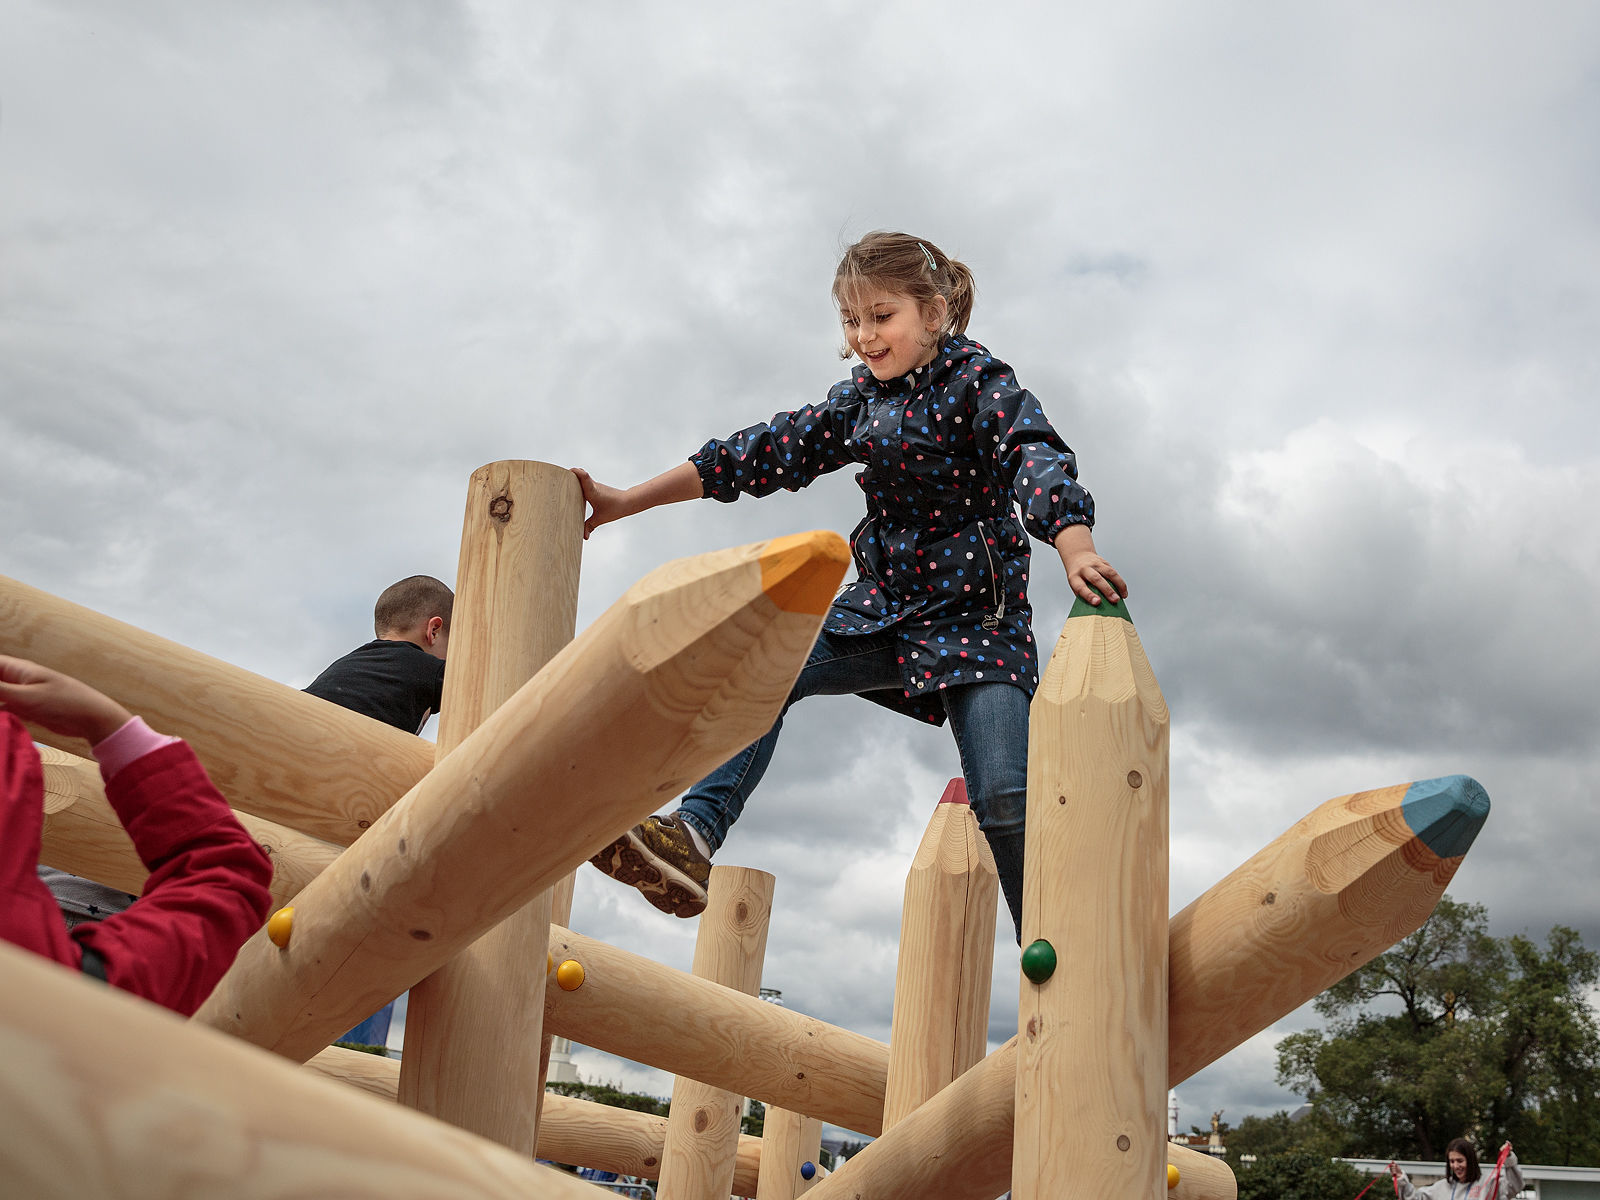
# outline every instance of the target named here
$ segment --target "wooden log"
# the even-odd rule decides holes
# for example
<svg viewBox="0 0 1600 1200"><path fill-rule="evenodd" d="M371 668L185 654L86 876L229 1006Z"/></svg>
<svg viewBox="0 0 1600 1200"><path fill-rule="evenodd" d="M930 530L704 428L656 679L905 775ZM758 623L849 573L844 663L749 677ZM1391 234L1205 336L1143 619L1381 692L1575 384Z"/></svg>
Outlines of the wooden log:
<svg viewBox="0 0 1600 1200"><path fill-rule="evenodd" d="M1463 775L1338 797L1325 803L1174 917L1169 930L1169 1088L1179 1083L1336 982L1420 926L1432 911L1486 818L1490 802L1480 785ZM845 1166L857 1170L838 1193L892 1200L944 1197L989 1200L1009 1184L1014 1107L997 1099L1015 1088L1015 1042L990 1056L879 1140ZM937 1182L914 1165L925 1160L937 1162L941 1190L918 1191L919 1182L932 1190ZM969 1188L949 1190L949 1180L971 1181ZM962 1130L953 1142L947 1130Z"/></svg>
<svg viewBox="0 0 1600 1200"><path fill-rule="evenodd" d="M538 1157L555 1162L592 1167L655 1180L660 1172L668 1118L647 1113L612 1107L550 1092L545 1098L539 1130ZM332 1045L309 1060L303 1069L336 1079L393 1102L397 1097L400 1062ZM740 1135L732 1191L739 1195L756 1194L761 1163L769 1139ZM815 1122L819 1139L821 1122Z"/></svg>
<svg viewBox="0 0 1600 1200"><path fill-rule="evenodd" d="M584 967L584 987L569 993L550 982L546 990L545 1027L559 1036L679 1075L701 1079L762 1101L872 1136L881 1130L888 1050L884 1043L714 984L600 941L552 926L550 953L557 963L573 958Z"/></svg>
<svg viewBox="0 0 1600 1200"><path fill-rule="evenodd" d="M138 896L149 874L107 799L97 763L50 747L40 748L45 796L40 862ZM286 904L339 854L341 848L236 809L241 824L272 858L274 872L270 890L276 905Z"/></svg>
<svg viewBox="0 0 1600 1200"><path fill-rule="evenodd" d="M1027 837L1022 930L1024 978L1019 1005L1013 1193L1017 1200L1060 1200L1064 1197L1153 1196L1164 1190L1166 1157L1167 1043L1168 710L1124 604L1093 607L1079 599L1066 621L1030 710ZM1060 963L1054 970L1030 968L1030 958L1043 953L1042 967Z"/></svg>
<svg viewBox="0 0 1600 1200"><path fill-rule="evenodd" d="M964 780L951 779L918 846L905 886L883 1123L887 1129L983 1058L986 1051L994 945L994 931L999 889L995 862L968 803Z"/></svg>
<svg viewBox="0 0 1600 1200"><path fill-rule="evenodd" d="M668 563L640 582L501 707L299 896L289 943L281 949L262 931L247 941L230 970L194 1018L301 1062L434 969L676 793L769 728L811 646L848 556L842 538L815 532ZM630 753L617 754L618 731L626 731Z"/></svg>
<svg viewBox="0 0 1600 1200"><path fill-rule="evenodd" d="M1419 927L1432 912L1489 813L1489 797L1474 779L1458 775L1351 794L1326 801L1173 918L1169 943L1170 981L1169 1074L1174 1086L1353 971Z"/></svg>
<svg viewBox="0 0 1600 1200"><path fill-rule="evenodd" d="M0 1194L39 1200L160 1200L179 1195L197 1200L264 1200L289 1195L381 1200L433 1200L441 1195L468 1200L595 1200L593 1187L447 1125L316 1077L267 1054L9 945L0 945L0 1120Z"/></svg>
<svg viewBox="0 0 1600 1200"><path fill-rule="evenodd" d="M825 1174L820 1163L822 1121L773 1106L766 1106L761 1151L761 1170L754 1200L796 1200L811 1189ZM738 1189L736 1176L735 1193L749 1194ZM808 1178L805 1168L809 1166L811 1170Z"/></svg>
<svg viewBox="0 0 1600 1200"><path fill-rule="evenodd" d="M991 1200L1012 1185L1014 1082L1018 1068L1017 1041L1015 1037L845 1163L809 1193L808 1200ZM1235 1200L1237 1192L1231 1171L1221 1162L1183 1147L1163 1143L1163 1170L1159 1193L1152 1191L1137 1194L1169 1196L1175 1200ZM1167 1190L1164 1164L1179 1168L1179 1186ZM1090 1194L1073 1187L1060 1195ZM1136 1193L1101 1193L1118 1196Z"/></svg>
<svg viewBox="0 0 1600 1200"><path fill-rule="evenodd" d="M545 463L506 461L481 466L469 480L437 752L446 756L572 639L576 617L584 505L579 483L570 470ZM538 1142L537 1123L545 1076L541 1064L544 960L538 951L548 946L551 900L544 892L503 920L459 956L410 990L399 1093L401 1102L533 1157Z"/></svg>
<svg viewBox="0 0 1600 1200"><path fill-rule="evenodd" d="M433 766L433 745L344 708L0 575L0 654L12 654L79 678L144 718L154 728L186 739L223 795L236 808L340 846L349 845ZM28 727L37 740L61 750L82 751L83 743L35 725Z"/></svg>
<svg viewBox="0 0 1600 1200"><path fill-rule="evenodd" d="M730 1193L740 1130L741 1095L687 1076L678 1076L674 1085L658 1192L663 1200L724 1200ZM759 990L775 882L772 874L738 866L713 866L709 882L707 907L699 920L692 970L693 976L754 998Z"/></svg>

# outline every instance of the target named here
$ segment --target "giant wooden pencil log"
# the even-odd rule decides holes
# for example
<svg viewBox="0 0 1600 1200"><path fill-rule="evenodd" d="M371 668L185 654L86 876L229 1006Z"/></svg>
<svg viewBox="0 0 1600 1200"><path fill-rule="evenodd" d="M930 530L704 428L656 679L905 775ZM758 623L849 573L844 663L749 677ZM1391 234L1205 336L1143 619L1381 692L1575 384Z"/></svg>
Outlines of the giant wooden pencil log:
<svg viewBox="0 0 1600 1200"><path fill-rule="evenodd" d="M0 1195L46 1200L160 1200L180 1195L195 1200L262 1200L293 1195L380 1200L431 1200L442 1195L467 1200L595 1200L592 1187L450 1126L316 1077L273 1057L8 945L0 948L0 1148Z"/></svg>
<svg viewBox="0 0 1600 1200"><path fill-rule="evenodd" d="M819 1181L822 1170L819 1160L822 1123L817 1119L769 1105L765 1107L761 1151L761 1168L754 1200L796 1200ZM803 1167L809 1163L813 1169L810 1178L802 1174ZM739 1193L736 1176L735 1193Z"/></svg>
<svg viewBox="0 0 1600 1200"><path fill-rule="evenodd" d="M1432 911L1489 813L1489 800L1480 785L1463 775L1343 796L1326 802L1172 919L1169 932L1169 1087L1176 1085L1311 998L1416 929ZM858 1194L880 1200L923 1196L923 1191L888 1189L900 1162L937 1154L940 1171L979 1181L972 1200L986 1200L1008 1185L1014 1109L996 1100L1015 1086L1014 1042L985 1060L870 1148L887 1166ZM972 1121L994 1103L1004 1109L1004 1120ZM993 1177L1002 1181L996 1191L981 1192ZM929 1191L927 1195L970 1195Z"/></svg>
<svg viewBox="0 0 1600 1200"><path fill-rule="evenodd" d="M506 461L481 466L469 480L450 636L450 650L438 736L438 755L448 754L573 638L585 502L572 471L545 463ZM550 896L543 892L495 926L459 956L412 989L408 1003L400 1101L533 1157L538 1142L537 1121L544 1080L541 1064L544 960L538 953L549 940Z"/></svg>
<svg viewBox="0 0 1600 1200"><path fill-rule="evenodd" d="M142 891L148 872L107 800L97 763L46 746L40 750L45 796L40 862L136 895ZM235 812L241 823L272 859L274 871L270 889L276 905L286 904L338 855L341 848L249 814Z"/></svg>
<svg viewBox="0 0 1600 1200"><path fill-rule="evenodd" d="M1476 780L1459 775L1351 794L1325 802L1174 917L1169 942L1169 1077L1175 1085L1334 983L1419 927L1430 915L1487 817L1490 799Z"/></svg>
<svg viewBox="0 0 1600 1200"><path fill-rule="evenodd" d="M539 1128L538 1157L560 1163L587 1166L650 1179L656 1178L661 1169L667 1118L603 1105L554 1093L546 1093ZM400 1062L332 1045L309 1060L304 1068L391 1101L397 1098ZM782 1111L769 1108L766 1137L740 1136L732 1191L740 1196L756 1193L762 1161L772 1144L773 1114ZM815 1129L814 1138L820 1138L820 1123L810 1118L797 1118ZM813 1144L809 1155L814 1162L817 1148ZM784 1148L779 1147L779 1161L783 1161ZM767 1200L765 1192L757 1200Z"/></svg>
<svg viewBox="0 0 1600 1200"><path fill-rule="evenodd" d="M1030 956L1045 952L1054 971L1029 970L1020 987L1013 1192L1017 1200L1059 1200L1064 1197L1153 1196L1164 1187L1167 1023L1167 870L1168 710L1124 604L1092 607L1079 599L1066 621L1030 710L1026 860L1022 929L1025 969Z"/></svg>
<svg viewBox="0 0 1600 1200"><path fill-rule="evenodd" d="M905 887L883 1123L887 1129L985 1056L999 883L993 857L968 803L964 781L953 779L938 804L913 859Z"/></svg>
<svg viewBox="0 0 1600 1200"><path fill-rule="evenodd" d="M327 841L347 846L432 767L435 750L430 743L333 704L0 575L0 654L21 656L76 677L112 697L160 731L188 740L215 783L234 807ZM72 752L82 744L35 726L30 729L37 740Z"/></svg>
<svg viewBox="0 0 1600 1200"><path fill-rule="evenodd" d="M280 950L263 931L252 937L195 1018L300 1062L439 965L678 791L768 729L810 648L848 557L843 541L831 533L797 535L668 564L638 583L435 768L297 899L290 942ZM617 737L626 735L629 752L618 753Z"/></svg>
<svg viewBox="0 0 1600 1200"><path fill-rule="evenodd" d="M663 1200L722 1200L730 1194L739 1139L742 1096L690 1077L679 1075L674 1084L658 1191ZM697 977L752 997L759 991L775 881L770 873L737 866L712 867L708 889L708 906L699 919L692 972Z"/></svg>
<svg viewBox="0 0 1600 1200"><path fill-rule="evenodd" d="M1013 1136L1013 1095L1017 1066L1017 1041L1015 1037L865 1148L808 1193L808 1200L989 1200L1011 1187ZM1179 1185L1168 1191L1163 1177L1160 1194L1176 1200L1234 1200L1237 1194L1233 1177L1226 1165L1194 1151L1165 1144L1163 1162L1179 1167ZM1136 1195L1119 1191L1105 1196Z"/></svg>
<svg viewBox="0 0 1600 1200"><path fill-rule="evenodd" d="M557 1035L682 1076L689 1076L871 1136L881 1131L888 1049L884 1043L695 978L690 974L553 925L549 952L557 963L573 958L584 967L584 985L568 993L552 982L546 988L545 1027Z"/></svg>

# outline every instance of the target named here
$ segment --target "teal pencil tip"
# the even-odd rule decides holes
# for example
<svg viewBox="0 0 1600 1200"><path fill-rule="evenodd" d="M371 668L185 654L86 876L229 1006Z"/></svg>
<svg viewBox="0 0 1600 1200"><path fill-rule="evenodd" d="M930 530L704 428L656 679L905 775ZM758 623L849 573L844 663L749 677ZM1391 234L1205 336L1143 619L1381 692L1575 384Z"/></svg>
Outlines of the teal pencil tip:
<svg viewBox="0 0 1600 1200"><path fill-rule="evenodd" d="M1082 616L1097 616L1119 618L1132 623L1125 600L1113 603L1102 598L1099 606L1091 605L1080 597L1076 597L1073 606L1069 613L1069 619Z"/></svg>
<svg viewBox="0 0 1600 1200"><path fill-rule="evenodd" d="M1463 774L1412 782L1401 805L1402 815L1413 832L1429 849L1442 858L1455 857L1466 853L1489 815L1490 803L1486 790L1475 780Z"/></svg>

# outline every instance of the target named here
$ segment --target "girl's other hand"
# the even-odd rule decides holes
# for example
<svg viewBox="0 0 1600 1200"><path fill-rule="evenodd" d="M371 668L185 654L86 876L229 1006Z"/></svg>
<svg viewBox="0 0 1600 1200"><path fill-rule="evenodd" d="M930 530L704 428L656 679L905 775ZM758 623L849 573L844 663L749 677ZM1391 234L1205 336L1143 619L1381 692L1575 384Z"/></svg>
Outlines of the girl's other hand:
<svg viewBox="0 0 1600 1200"><path fill-rule="evenodd" d="M1129 590L1119 573L1096 551L1091 532L1086 524L1073 524L1065 527L1057 534L1054 544L1066 570L1069 584L1075 596L1094 606L1099 606L1102 598L1114 603L1127 597Z"/></svg>
<svg viewBox="0 0 1600 1200"><path fill-rule="evenodd" d="M103 740L131 719L131 714L113 700L79 680L24 659L0 656L0 708L64 736L85 738L92 746Z"/></svg>

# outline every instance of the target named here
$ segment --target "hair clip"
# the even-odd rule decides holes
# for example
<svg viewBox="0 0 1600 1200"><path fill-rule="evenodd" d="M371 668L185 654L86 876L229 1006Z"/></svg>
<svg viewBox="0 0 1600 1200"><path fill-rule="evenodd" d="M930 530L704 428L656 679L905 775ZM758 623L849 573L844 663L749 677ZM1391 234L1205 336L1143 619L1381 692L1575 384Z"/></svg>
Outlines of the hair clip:
<svg viewBox="0 0 1600 1200"><path fill-rule="evenodd" d="M926 258L930 273L936 273L938 269L934 258L930 251L924 244L919 241L917 245Z"/></svg>

